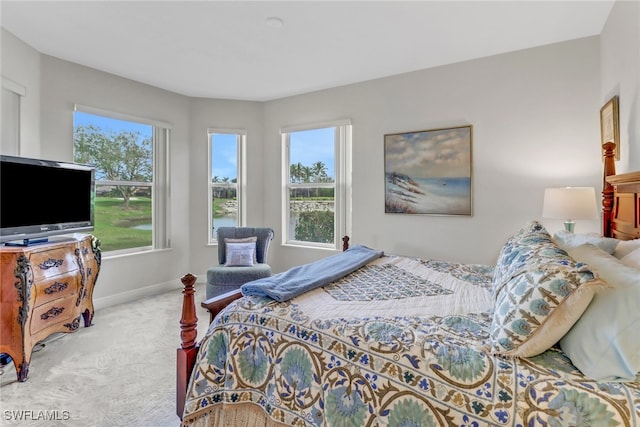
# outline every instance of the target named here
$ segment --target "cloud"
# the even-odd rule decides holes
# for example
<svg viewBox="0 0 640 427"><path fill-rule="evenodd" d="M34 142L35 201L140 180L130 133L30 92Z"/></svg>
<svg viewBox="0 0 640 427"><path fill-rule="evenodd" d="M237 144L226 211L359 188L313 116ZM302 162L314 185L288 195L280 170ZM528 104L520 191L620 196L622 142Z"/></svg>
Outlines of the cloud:
<svg viewBox="0 0 640 427"><path fill-rule="evenodd" d="M386 171L406 174L413 177L470 177L471 153L471 128L467 126L458 128L389 135L385 135L385 161Z"/></svg>

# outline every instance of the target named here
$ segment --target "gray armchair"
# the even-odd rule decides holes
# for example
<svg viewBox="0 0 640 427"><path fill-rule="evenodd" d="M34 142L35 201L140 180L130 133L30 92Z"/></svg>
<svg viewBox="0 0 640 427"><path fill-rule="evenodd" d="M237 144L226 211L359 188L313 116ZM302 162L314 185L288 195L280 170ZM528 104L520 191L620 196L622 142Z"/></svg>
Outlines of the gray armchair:
<svg viewBox="0 0 640 427"><path fill-rule="evenodd" d="M258 279L271 276L271 268L267 263L267 256L270 243L274 235L273 229L266 227L221 227L217 229L218 252L218 261L219 265L207 269L206 295L207 299L235 290L245 283ZM256 244L255 261L252 266L225 266L227 259L227 253L225 239L244 239L256 236Z"/></svg>

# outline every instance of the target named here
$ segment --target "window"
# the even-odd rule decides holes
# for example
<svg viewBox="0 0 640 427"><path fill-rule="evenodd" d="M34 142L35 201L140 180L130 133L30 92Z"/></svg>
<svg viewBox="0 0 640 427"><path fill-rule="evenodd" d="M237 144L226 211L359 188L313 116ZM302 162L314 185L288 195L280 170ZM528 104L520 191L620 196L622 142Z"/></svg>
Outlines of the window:
<svg viewBox="0 0 640 427"><path fill-rule="evenodd" d="M107 112L89 107L76 107L74 114L74 162L93 164L96 168L95 235L101 242L101 247L104 252L128 253L169 247L167 211L168 201L168 148L169 126L163 123Z"/></svg>
<svg viewBox="0 0 640 427"><path fill-rule="evenodd" d="M240 226L244 224L242 191L243 173L242 161L246 135L244 131L216 129L208 129L209 143L209 193L208 216L210 220L209 227L209 243L215 243L217 229L226 226Z"/></svg>
<svg viewBox="0 0 640 427"><path fill-rule="evenodd" d="M283 155L283 190L283 229L285 234L283 240L287 244L340 249L342 237L350 232L350 173L351 126L349 122L334 122L310 127L282 129Z"/></svg>

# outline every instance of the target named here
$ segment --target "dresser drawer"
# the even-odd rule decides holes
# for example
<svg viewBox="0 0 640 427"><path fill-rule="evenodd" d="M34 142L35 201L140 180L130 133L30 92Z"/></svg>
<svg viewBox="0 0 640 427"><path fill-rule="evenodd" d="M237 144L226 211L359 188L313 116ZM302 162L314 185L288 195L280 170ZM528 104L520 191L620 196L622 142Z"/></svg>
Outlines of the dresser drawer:
<svg viewBox="0 0 640 427"><path fill-rule="evenodd" d="M30 327L31 335L47 327L55 325L63 321L69 320L74 314L76 297L72 294L40 306L33 309Z"/></svg>
<svg viewBox="0 0 640 427"><path fill-rule="evenodd" d="M38 281L55 276L68 272L75 271L78 269L77 261L73 251L69 251L68 248L60 248L43 252L37 252L30 255L30 262L34 277L34 281Z"/></svg>
<svg viewBox="0 0 640 427"><path fill-rule="evenodd" d="M40 282L35 282L35 291L36 297L35 302L35 306L39 306L50 301L69 295L76 294L78 287L78 275L74 272L69 272L64 274L47 279Z"/></svg>

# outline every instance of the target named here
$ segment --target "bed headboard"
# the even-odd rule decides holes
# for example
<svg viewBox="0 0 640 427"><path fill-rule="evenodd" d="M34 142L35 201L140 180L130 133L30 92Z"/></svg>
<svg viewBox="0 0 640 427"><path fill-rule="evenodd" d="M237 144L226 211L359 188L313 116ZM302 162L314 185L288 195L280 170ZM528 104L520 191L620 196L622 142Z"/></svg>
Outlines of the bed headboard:
<svg viewBox="0 0 640 427"><path fill-rule="evenodd" d="M603 145L604 152L603 207L603 236L627 240L640 238L640 171L615 175L615 143L609 142Z"/></svg>

